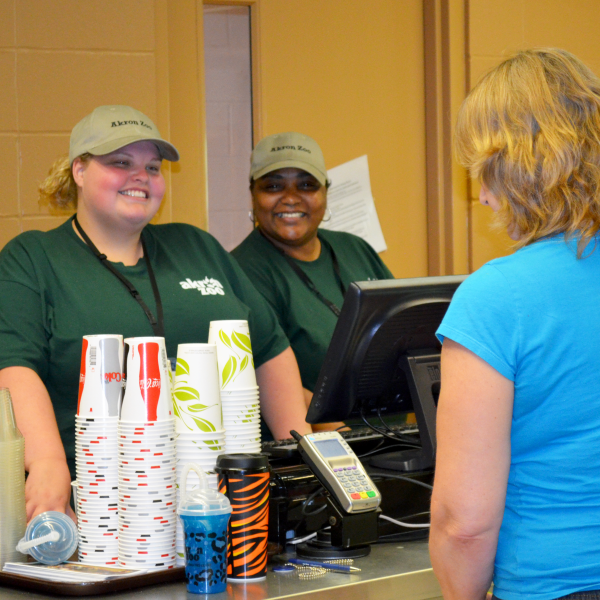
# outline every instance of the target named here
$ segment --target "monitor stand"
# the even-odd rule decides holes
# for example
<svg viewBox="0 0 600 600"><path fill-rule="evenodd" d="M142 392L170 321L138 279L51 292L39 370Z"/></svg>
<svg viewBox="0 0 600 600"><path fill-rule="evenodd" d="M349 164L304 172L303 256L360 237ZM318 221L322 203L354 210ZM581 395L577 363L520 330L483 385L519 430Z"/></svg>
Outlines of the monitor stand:
<svg viewBox="0 0 600 600"><path fill-rule="evenodd" d="M369 460L370 467L402 472L421 471L432 468L435 461L437 395L433 395L435 389L439 390L441 378L440 371L440 351L436 349L426 349L409 352L400 357L399 366L406 376L416 416L422 447L418 449L394 452L378 455Z"/></svg>

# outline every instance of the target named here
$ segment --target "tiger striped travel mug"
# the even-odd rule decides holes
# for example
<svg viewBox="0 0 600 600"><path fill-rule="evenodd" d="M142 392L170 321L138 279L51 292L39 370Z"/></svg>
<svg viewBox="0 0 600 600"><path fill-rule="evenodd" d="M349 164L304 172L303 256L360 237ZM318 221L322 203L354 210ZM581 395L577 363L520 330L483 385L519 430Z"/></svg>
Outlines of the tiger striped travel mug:
<svg viewBox="0 0 600 600"><path fill-rule="evenodd" d="M267 570L267 550L270 471L267 456L259 454L223 454L218 457L215 470L218 474L218 490L229 498L233 510L229 526L228 571L227 570L228 581L259 581L265 579Z"/></svg>

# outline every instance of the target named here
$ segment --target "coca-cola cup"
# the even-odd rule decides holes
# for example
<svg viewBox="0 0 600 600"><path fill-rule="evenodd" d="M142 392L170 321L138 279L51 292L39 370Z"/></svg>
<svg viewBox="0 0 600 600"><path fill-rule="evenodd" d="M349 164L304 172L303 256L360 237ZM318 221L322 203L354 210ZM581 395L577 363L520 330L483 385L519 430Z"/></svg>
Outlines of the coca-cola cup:
<svg viewBox="0 0 600 600"><path fill-rule="evenodd" d="M77 414L83 417L118 417L123 391L123 336L115 334L106 334L102 335L83 335L78 404Z"/></svg>
<svg viewBox="0 0 600 600"><path fill-rule="evenodd" d="M119 417L122 421L141 422L151 422L172 419L173 415L171 392L164 338L160 337L138 337L125 339L126 368L125 372L127 383Z"/></svg>

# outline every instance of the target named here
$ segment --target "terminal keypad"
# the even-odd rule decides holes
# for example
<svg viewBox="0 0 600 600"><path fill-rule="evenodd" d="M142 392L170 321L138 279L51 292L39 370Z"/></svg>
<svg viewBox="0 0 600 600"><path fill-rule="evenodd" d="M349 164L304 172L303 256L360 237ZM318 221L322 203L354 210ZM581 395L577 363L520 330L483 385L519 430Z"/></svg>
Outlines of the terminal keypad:
<svg viewBox="0 0 600 600"><path fill-rule="evenodd" d="M348 494L354 499L367 499L377 496L370 481L365 475L358 470L356 466L348 466L346 467L337 467L333 469L336 476Z"/></svg>

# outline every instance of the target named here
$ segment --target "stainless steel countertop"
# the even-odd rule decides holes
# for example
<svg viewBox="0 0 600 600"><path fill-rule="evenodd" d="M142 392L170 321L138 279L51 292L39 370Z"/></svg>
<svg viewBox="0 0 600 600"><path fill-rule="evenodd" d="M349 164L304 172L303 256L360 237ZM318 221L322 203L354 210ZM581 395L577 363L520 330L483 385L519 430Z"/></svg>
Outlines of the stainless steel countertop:
<svg viewBox="0 0 600 600"><path fill-rule="evenodd" d="M319 579L301 580L295 575L278 575L269 570L266 581L250 584L228 583L227 590L221 594L203 595L187 593L185 582L158 585L102 596L113 600L191 600L201 598L205 600L269 600L279 598L306 598L312 600L331 600L334 595L339 595L335 600L401 600L441 599L441 591L431 568L426 541L397 544L373 545L370 556L355 560L354 565L361 568L361 572L354 574L328 573ZM0 600L33 600L52 597L44 595L0 586Z"/></svg>

